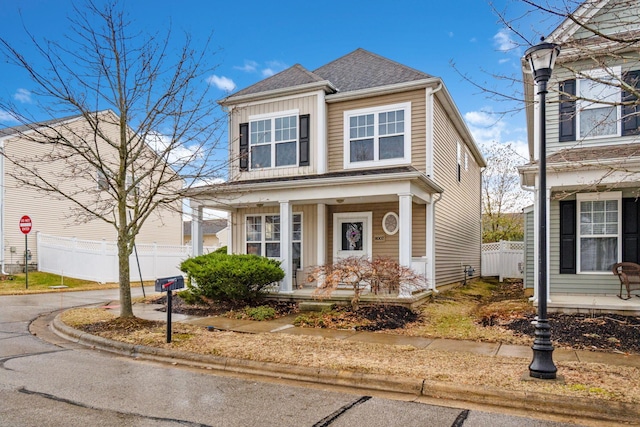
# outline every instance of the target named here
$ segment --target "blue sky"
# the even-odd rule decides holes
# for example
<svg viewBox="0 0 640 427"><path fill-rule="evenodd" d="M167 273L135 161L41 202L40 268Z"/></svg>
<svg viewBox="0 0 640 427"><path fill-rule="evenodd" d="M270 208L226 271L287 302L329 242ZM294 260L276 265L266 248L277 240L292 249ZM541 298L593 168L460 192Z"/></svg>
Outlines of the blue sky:
<svg viewBox="0 0 640 427"><path fill-rule="evenodd" d="M328 0L317 2L307 2L284 0L259 1L253 0L228 1L210 0L124 0L124 5L142 31L155 32L166 29L169 23L175 33L188 31L200 42L213 31L213 47L219 49L211 61L219 65L208 80L212 87L211 95L221 99L229 91L241 89L297 63L312 70L359 47L443 79L459 109L480 144L488 141L511 142L525 152L524 143L526 139L523 114L507 116L498 121L487 113L505 110L511 106L492 101L462 78L450 64L479 82L508 92L513 90L503 82L492 79L488 73L520 75L521 49L514 47L510 36L485 0L460 0L445 2L427 0L367 1ZM61 40L68 27L67 17L72 13L73 0L0 0L0 35L21 51L30 54L30 44L24 32L23 25L37 37ZM32 104L31 84L26 76L2 61L0 65L0 97L10 97L19 104ZM506 7L514 17L520 7L515 0L494 0L494 6L501 11ZM0 127L12 125L3 118L0 110ZM535 39L533 29L529 37Z"/></svg>

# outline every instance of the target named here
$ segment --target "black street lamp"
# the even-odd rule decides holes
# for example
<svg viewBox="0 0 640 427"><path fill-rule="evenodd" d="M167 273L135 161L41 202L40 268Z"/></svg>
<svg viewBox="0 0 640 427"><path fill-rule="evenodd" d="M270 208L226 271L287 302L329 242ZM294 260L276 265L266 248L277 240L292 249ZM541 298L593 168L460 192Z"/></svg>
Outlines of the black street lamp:
<svg viewBox="0 0 640 427"><path fill-rule="evenodd" d="M546 170L546 105L547 84L551 76L554 64L560 50L559 45L542 42L528 49L525 53L525 58L529 64L532 74L537 85L537 93L539 97L540 122L539 127L540 132L539 145L539 210L538 263L539 267L538 282L538 317L535 327L535 337L533 345L533 359L529 367L531 377L542 379L555 379L557 370L552 357L554 348L551 341L551 329L547 317L547 233Z"/></svg>

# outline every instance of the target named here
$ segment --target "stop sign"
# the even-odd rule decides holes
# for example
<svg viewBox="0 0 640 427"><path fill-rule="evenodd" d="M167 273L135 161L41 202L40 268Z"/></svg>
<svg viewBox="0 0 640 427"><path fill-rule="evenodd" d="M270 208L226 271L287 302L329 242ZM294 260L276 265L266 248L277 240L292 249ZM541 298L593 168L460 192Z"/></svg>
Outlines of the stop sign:
<svg viewBox="0 0 640 427"><path fill-rule="evenodd" d="M30 217L26 215L22 216L19 222L20 231L24 234L29 234L32 228L32 222Z"/></svg>

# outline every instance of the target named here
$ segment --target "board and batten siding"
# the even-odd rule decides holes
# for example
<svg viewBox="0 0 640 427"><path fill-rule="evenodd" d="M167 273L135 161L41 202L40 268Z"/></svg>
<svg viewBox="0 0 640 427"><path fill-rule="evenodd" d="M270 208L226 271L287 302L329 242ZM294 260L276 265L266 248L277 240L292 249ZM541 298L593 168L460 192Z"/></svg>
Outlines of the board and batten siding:
<svg viewBox="0 0 640 427"><path fill-rule="evenodd" d="M435 245L436 287L464 280L464 265L470 265L475 268L476 275L480 275L481 239L481 171L470 151L448 117L440 101L435 98L434 106L434 181L444 189L441 200L435 204ZM461 181L457 179L457 143L462 145L462 154ZM468 170L464 170L464 152L468 155Z"/></svg>
<svg viewBox="0 0 640 427"><path fill-rule="evenodd" d="M286 176L295 176L312 174L316 172L316 155L318 128L320 124L317 109L317 95L305 95L273 100L268 102L256 103L248 106L234 107L231 117L230 126L229 152L231 161L230 174L232 180L244 180L270 178ZM275 167L257 170L252 170L240 172L238 159L239 151L239 124L248 123L251 116L281 112L297 110L299 115L310 114L310 166L297 166Z"/></svg>
<svg viewBox="0 0 640 427"><path fill-rule="evenodd" d="M524 259L525 263L524 270L524 287L531 289L535 287L535 245L534 216L534 209L532 205L531 207L525 208L524 214Z"/></svg>
<svg viewBox="0 0 640 427"><path fill-rule="evenodd" d="M599 273L571 274L559 274L560 262L560 205L558 200L551 200L550 205L549 230L549 284L549 293L554 294L606 294L613 295L619 292L620 283L617 277L610 272ZM575 195L564 198L567 200L575 199ZM631 197L624 192L623 192L623 197Z"/></svg>
<svg viewBox="0 0 640 427"><path fill-rule="evenodd" d="M385 233L382 224L385 213L392 212L399 214L399 207L397 202L386 202L388 203L370 204L334 205L329 206L327 220L327 263L333 262L333 252L334 248L333 235L334 231L333 226L333 214L337 213L360 212L372 212L372 222L371 226L372 234L372 254L373 258L382 257L391 258L397 261L399 256L399 233L389 235ZM414 204L412 208L412 257L421 257L426 255L426 205Z"/></svg>
<svg viewBox="0 0 640 427"><path fill-rule="evenodd" d="M317 205L313 204L295 205L292 206L292 213L302 213L302 268L305 273L317 265L318 258L316 240L317 230ZM236 254L246 254L246 223L245 219L247 215L279 215L280 211L279 206L264 206L260 207L242 208L233 213L231 225L232 231L233 248L232 252ZM302 274L298 276L298 284L301 285L306 281L306 275Z"/></svg>
<svg viewBox="0 0 640 427"><path fill-rule="evenodd" d="M28 246L32 254L32 263L36 263L36 232L62 237L96 240L117 241L117 232L114 226L99 219L87 221L79 219L75 212L78 208L75 203L54 194L45 194L25 185L18 183L9 173L16 168L9 160L4 160L5 173L4 178L4 230L5 264L17 263L16 257L24 257L25 239L18 226L21 216L28 215L32 220L32 232L27 236ZM158 208L146 221L136 239L137 243L152 243L172 245L182 245L182 220L181 205L178 200L171 208ZM38 164L38 173L65 189L78 189L77 199L88 206L95 202L97 196L96 169L87 164L76 167L71 180L62 175L61 168L70 168L63 161L43 162ZM7 157L17 159L27 156L31 159L49 153L51 146L26 141L17 136L5 139L4 148ZM73 132L82 133L84 124L80 119L67 125ZM107 154L109 149L106 143L100 143L101 150ZM118 131L114 128L108 131L112 134Z"/></svg>
<svg viewBox="0 0 640 427"><path fill-rule="evenodd" d="M411 102L411 164L420 171L425 172L426 168L426 112L425 89L405 92L342 102L328 103L327 108L328 167L329 172L344 171L344 112L359 109L370 108L407 102Z"/></svg>

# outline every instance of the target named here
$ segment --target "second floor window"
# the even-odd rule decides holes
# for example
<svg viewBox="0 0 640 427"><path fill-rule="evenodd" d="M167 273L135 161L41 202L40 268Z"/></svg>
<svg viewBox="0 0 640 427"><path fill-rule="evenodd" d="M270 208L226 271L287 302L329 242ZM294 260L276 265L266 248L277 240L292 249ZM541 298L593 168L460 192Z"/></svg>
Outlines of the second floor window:
<svg viewBox="0 0 640 427"><path fill-rule="evenodd" d="M410 161L410 103L399 104L345 112L345 167L355 167L379 164L391 164L406 163Z"/></svg>
<svg viewBox="0 0 640 427"><path fill-rule="evenodd" d="M294 115L289 116L268 118L263 120L259 120L251 121L249 126L250 142L250 161L251 169L255 169L295 165L297 162L297 150L298 132L297 123L298 117Z"/></svg>
<svg viewBox="0 0 640 427"><path fill-rule="evenodd" d="M592 138L619 135L619 115L620 89L615 85L620 75L620 69L617 67L609 71L599 70L587 73L589 78L578 79L578 96L580 100L578 104L578 125L580 138Z"/></svg>

